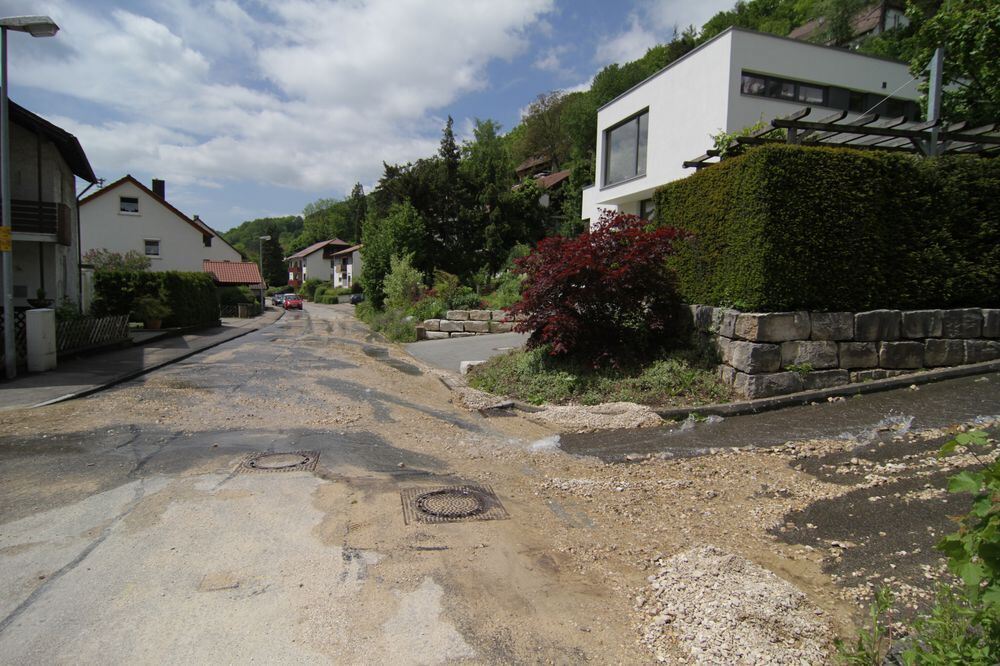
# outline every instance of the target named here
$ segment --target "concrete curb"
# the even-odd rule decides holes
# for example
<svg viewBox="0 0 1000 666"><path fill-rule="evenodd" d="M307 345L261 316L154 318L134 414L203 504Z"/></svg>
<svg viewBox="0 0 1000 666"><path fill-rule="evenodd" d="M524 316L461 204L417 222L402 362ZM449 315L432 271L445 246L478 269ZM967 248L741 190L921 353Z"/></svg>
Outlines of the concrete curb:
<svg viewBox="0 0 1000 666"><path fill-rule="evenodd" d="M219 340L194 350L189 351L171 359L131 372L116 377L102 384L29 406L28 409L42 407L92 395L151 372L188 358L259 330L276 322L285 315L284 310L272 321L257 327L250 328L224 340Z"/></svg>

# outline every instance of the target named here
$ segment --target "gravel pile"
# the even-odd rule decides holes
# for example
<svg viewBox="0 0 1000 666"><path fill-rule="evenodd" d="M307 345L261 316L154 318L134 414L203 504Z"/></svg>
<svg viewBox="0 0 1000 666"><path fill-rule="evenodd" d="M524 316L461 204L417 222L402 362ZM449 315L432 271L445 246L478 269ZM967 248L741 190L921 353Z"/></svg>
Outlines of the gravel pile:
<svg viewBox="0 0 1000 666"><path fill-rule="evenodd" d="M822 664L830 662L830 630L822 619L822 611L811 605L803 593L774 574L746 559L711 546L706 546L686 551L664 561L656 574L650 576L646 593L636 598L636 610L644 614L646 619L641 628L643 642L654 651L660 661L673 661L672 657L698 664Z"/></svg>

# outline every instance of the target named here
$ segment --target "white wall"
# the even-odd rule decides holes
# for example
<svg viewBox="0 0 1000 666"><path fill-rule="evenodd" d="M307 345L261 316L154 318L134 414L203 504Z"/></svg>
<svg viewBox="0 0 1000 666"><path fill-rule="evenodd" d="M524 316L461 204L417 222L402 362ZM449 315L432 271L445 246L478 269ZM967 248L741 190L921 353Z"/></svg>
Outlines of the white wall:
<svg viewBox="0 0 1000 666"><path fill-rule="evenodd" d="M133 250L145 255L145 239L160 240L160 258L151 257L151 270L158 271L172 270L201 272L203 260L208 259L220 261L242 261L240 254L219 238L213 238L211 247L204 247L202 231L185 221L133 183L126 181L112 190L86 202L80 209L82 242L84 253L92 249L106 249L122 253ZM139 214L120 213L119 198L123 196L139 198Z"/></svg>
<svg viewBox="0 0 1000 666"><path fill-rule="evenodd" d="M321 248L305 256L303 260L303 265L305 270L304 279L318 279L332 282L333 272L331 267L329 258L324 259L323 255L325 248Z"/></svg>

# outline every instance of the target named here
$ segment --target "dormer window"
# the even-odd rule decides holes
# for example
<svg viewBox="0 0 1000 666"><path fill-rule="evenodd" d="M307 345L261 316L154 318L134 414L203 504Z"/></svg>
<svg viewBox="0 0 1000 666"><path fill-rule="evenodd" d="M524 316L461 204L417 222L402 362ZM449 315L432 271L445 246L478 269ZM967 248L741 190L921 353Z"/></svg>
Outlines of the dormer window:
<svg viewBox="0 0 1000 666"><path fill-rule="evenodd" d="M208 234L203 234L203 241L204 247L211 247L212 245L212 236Z"/></svg>
<svg viewBox="0 0 1000 666"><path fill-rule="evenodd" d="M120 204L120 213L127 214L139 214L139 201L137 197L120 196L119 198Z"/></svg>

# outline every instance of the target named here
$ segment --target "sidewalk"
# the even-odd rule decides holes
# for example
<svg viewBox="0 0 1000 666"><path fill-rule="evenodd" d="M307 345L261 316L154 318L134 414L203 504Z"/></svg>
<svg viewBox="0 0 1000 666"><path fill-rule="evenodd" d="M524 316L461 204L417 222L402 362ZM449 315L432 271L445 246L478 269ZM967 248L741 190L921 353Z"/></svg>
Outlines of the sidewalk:
<svg viewBox="0 0 1000 666"><path fill-rule="evenodd" d="M273 323L283 315L283 311L267 308L261 316L249 319L224 318L221 326L210 328L180 336L166 337L159 335L136 336L134 346L61 362L55 370L42 373L23 374L10 381L0 381L0 411L41 406L87 395L128 380L252 332Z"/></svg>

